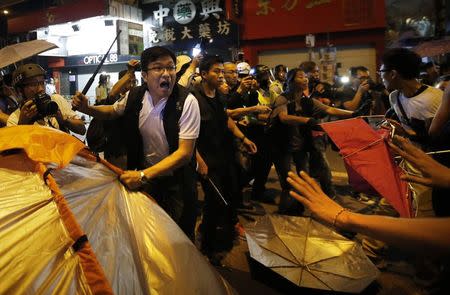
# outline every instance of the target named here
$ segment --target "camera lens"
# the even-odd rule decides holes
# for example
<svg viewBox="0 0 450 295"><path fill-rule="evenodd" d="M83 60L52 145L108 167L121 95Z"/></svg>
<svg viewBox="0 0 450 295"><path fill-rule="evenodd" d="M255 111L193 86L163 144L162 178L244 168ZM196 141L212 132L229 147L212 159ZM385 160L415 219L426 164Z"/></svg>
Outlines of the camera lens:
<svg viewBox="0 0 450 295"><path fill-rule="evenodd" d="M35 96L34 100L39 114L44 117L47 116L55 115L58 111L58 107L57 103L51 100L50 96L44 93L40 93Z"/></svg>

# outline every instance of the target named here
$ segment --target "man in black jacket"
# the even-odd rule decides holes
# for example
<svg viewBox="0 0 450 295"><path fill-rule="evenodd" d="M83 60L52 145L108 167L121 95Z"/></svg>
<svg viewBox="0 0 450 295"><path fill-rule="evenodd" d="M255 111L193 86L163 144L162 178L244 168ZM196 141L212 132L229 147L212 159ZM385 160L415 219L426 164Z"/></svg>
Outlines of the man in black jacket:
<svg viewBox="0 0 450 295"><path fill-rule="evenodd" d="M196 139L200 130L200 115L198 103L194 96L181 87L176 85L176 59L172 51L159 46L145 49L141 56L142 76L145 82L143 86L133 88L129 94L112 105L89 106L86 97L79 93L73 98L73 106L80 111L97 118L105 120L124 116L127 143L127 166L129 170L120 176L121 181L130 189L145 188L178 224L190 238L193 238L196 214L195 164L193 164L193 157Z"/></svg>
<svg viewBox="0 0 450 295"><path fill-rule="evenodd" d="M199 69L202 79L201 83L194 87L193 92L199 103L201 118L201 129L197 146L197 158L202 185L205 195L205 201L202 225L202 252L210 258L212 263L217 263L221 262L216 254L221 251L230 249L232 245L234 226L237 222L236 213L236 207L239 202L240 189L237 177L236 162L234 156L233 136L239 138L250 153L256 153L256 146L239 129L231 118L227 116L223 102L218 91L220 85L224 79L224 72L223 61L217 56L205 56L200 63ZM222 241L219 242L218 227L223 228ZM222 201L221 196L225 199L228 205Z"/></svg>

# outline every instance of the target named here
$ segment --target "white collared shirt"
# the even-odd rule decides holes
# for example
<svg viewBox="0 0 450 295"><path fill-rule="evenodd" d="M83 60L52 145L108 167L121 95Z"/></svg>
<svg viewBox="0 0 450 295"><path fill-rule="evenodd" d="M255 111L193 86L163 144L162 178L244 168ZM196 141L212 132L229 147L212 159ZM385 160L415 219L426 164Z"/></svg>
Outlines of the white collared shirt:
<svg viewBox="0 0 450 295"><path fill-rule="evenodd" d="M146 166L150 166L154 165L169 155L169 148L164 129L163 118L163 111L167 102L167 98L163 98L154 105L150 94L147 90L144 95L142 108L139 114L139 128L143 141L143 151L145 156ZM192 94L188 94L184 104L182 113L179 122L180 129L179 134L180 139L197 139L200 131L200 112L197 100ZM124 98L118 101L113 105L115 112L123 116L128 98L128 93Z"/></svg>

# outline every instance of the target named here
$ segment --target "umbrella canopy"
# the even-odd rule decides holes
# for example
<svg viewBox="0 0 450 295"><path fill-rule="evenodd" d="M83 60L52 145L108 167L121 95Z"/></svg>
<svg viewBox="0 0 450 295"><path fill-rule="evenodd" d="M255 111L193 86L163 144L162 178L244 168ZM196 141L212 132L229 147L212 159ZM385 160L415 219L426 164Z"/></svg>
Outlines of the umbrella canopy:
<svg viewBox="0 0 450 295"><path fill-rule="evenodd" d="M340 153L343 158L346 165L349 178L349 182L355 190L367 193L371 193L375 192L385 198L396 210L403 217L412 217L412 212L407 187L407 182L401 180L399 176L403 173L400 168L396 165L385 140L388 135L386 130L375 131L363 120L358 118L325 123L321 125L333 141L340 149Z"/></svg>
<svg viewBox="0 0 450 295"><path fill-rule="evenodd" d="M245 225L246 236L251 257L301 287L346 292L359 293L369 285L379 274L378 270L365 255L360 245L343 237L325 226L309 218L277 215L266 215L255 222Z"/></svg>
<svg viewBox="0 0 450 295"><path fill-rule="evenodd" d="M431 57L441 55L450 52L450 39L444 39L440 40L435 40L424 42L420 44L413 48L413 51L420 55L422 57Z"/></svg>
<svg viewBox="0 0 450 295"><path fill-rule="evenodd" d="M59 47L50 42L43 40L31 40L33 41L28 41L7 46L1 49L0 50L0 68L2 68L12 64L30 57L57 47Z"/></svg>

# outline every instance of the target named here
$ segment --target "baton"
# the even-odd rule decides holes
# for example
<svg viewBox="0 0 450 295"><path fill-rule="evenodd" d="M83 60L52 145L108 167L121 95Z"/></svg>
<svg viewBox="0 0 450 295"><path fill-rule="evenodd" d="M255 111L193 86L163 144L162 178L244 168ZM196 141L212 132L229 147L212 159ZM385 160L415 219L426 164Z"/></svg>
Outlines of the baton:
<svg viewBox="0 0 450 295"><path fill-rule="evenodd" d="M88 81L84 88L83 87L82 94L85 95L91 86L97 74L101 68L105 61L107 56L109 53L112 47L116 41L119 36L121 32L121 30L118 30L118 32L116 36L111 45L99 64L91 77Z"/></svg>
<svg viewBox="0 0 450 295"><path fill-rule="evenodd" d="M206 176L206 178L211 185L214 189L219 197L220 197L222 201L225 205L226 206L228 206L229 205L217 187L214 183L209 176Z"/></svg>

